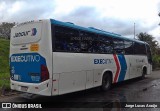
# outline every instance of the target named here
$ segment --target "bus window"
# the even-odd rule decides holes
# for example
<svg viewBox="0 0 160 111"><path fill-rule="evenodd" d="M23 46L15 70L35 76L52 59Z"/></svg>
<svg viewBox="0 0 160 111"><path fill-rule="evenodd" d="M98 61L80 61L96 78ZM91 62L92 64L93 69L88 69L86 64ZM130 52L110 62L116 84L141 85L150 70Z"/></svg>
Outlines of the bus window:
<svg viewBox="0 0 160 111"><path fill-rule="evenodd" d="M81 52L90 52L88 53L94 52L93 49L93 42L94 40L97 36L95 34L87 32L81 31L80 31L81 45L80 44L81 48Z"/></svg>
<svg viewBox="0 0 160 111"><path fill-rule="evenodd" d="M99 35L97 42L98 40L99 42L98 48L100 53L105 53L109 54L113 53L113 45L112 38L107 36Z"/></svg>
<svg viewBox="0 0 160 111"><path fill-rule="evenodd" d="M129 54L127 55L132 54L133 54L133 45L132 41L125 40L124 43L124 48L125 54Z"/></svg>
<svg viewBox="0 0 160 111"><path fill-rule="evenodd" d="M55 51L66 52L80 52L80 41L79 32L77 30L65 27L55 26Z"/></svg>
<svg viewBox="0 0 160 111"><path fill-rule="evenodd" d="M120 39L115 39L114 37L113 41L114 45L114 53L119 54L123 54L124 52L124 41Z"/></svg>
<svg viewBox="0 0 160 111"><path fill-rule="evenodd" d="M146 51L145 44L143 44L135 42L134 45L134 54L139 55L146 55Z"/></svg>

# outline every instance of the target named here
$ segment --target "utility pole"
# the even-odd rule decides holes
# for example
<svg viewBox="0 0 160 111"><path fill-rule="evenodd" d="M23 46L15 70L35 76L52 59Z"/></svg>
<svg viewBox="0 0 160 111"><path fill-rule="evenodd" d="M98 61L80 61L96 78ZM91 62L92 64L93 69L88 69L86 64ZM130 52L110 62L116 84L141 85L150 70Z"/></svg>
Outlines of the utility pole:
<svg viewBox="0 0 160 111"><path fill-rule="evenodd" d="M158 15L160 18L160 11ZM160 26L160 22L158 25ZM160 49L160 46L159 44L159 48ZM159 52L160 52L160 50L159 49Z"/></svg>
<svg viewBox="0 0 160 111"><path fill-rule="evenodd" d="M135 38L135 22L134 24L134 40Z"/></svg>

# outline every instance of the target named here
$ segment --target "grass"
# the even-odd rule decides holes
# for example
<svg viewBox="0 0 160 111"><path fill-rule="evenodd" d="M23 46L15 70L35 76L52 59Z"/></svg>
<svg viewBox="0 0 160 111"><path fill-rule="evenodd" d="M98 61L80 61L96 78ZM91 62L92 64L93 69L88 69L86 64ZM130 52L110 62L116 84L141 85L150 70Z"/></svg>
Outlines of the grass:
<svg viewBox="0 0 160 111"><path fill-rule="evenodd" d="M0 73L0 88L5 87L6 89L10 89L10 82L9 73Z"/></svg>
<svg viewBox="0 0 160 111"><path fill-rule="evenodd" d="M10 84L9 77L10 79L9 68L9 40L4 39L0 39L0 89L3 85L4 86L9 89L10 88Z"/></svg>

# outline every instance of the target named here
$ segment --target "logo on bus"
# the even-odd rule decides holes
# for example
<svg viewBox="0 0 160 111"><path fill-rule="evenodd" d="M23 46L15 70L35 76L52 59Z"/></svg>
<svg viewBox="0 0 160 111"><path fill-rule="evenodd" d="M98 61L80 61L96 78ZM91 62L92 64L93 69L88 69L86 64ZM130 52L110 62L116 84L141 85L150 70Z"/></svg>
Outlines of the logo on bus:
<svg viewBox="0 0 160 111"><path fill-rule="evenodd" d="M94 64L112 64L113 63L113 59L94 59Z"/></svg>
<svg viewBox="0 0 160 111"><path fill-rule="evenodd" d="M32 28L32 35L30 36L35 36L37 32L37 29L36 28Z"/></svg>
<svg viewBox="0 0 160 111"><path fill-rule="evenodd" d="M36 28L32 28L31 30L21 32L15 33L15 36L14 34L13 38L20 37L29 36L27 35L35 36L37 33L37 29Z"/></svg>

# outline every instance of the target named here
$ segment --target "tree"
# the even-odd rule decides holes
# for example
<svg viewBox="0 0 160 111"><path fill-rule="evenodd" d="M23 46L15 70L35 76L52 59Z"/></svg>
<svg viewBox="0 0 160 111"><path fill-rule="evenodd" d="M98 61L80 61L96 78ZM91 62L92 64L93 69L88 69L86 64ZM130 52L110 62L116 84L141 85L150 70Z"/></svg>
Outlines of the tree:
<svg viewBox="0 0 160 111"><path fill-rule="evenodd" d="M154 40L155 38L151 35L150 35L145 32L145 33L142 32L137 35L137 36L139 40L147 42L150 46L153 54L156 54L157 52L158 45L158 41Z"/></svg>
<svg viewBox="0 0 160 111"><path fill-rule="evenodd" d="M153 62L152 66L153 64L153 69L155 69L159 67L160 69L160 54L159 56L160 52L160 48L158 46L158 41L154 40L155 38L153 36L146 33L142 33L142 32L137 35L137 36L139 40L147 42L150 46L152 51L152 58Z"/></svg>
<svg viewBox="0 0 160 111"><path fill-rule="evenodd" d="M0 25L0 36L2 36L8 39L10 39L11 28L16 24L14 23L2 22Z"/></svg>

